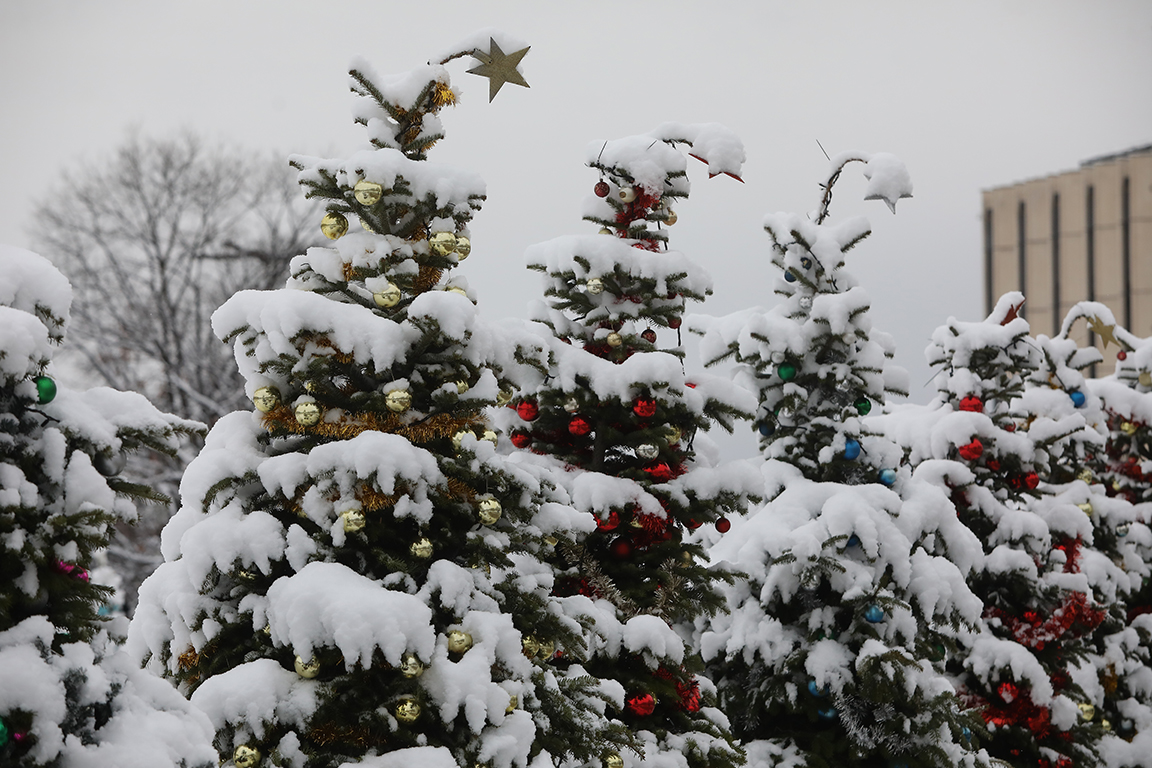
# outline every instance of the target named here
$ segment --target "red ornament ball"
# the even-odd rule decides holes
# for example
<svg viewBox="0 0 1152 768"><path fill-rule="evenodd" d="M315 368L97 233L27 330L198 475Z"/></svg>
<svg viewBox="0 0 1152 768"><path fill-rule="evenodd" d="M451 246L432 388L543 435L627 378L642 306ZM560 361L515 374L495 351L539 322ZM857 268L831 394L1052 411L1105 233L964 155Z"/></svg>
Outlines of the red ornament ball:
<svg viewBox="0 0 1152 768"><path fill-rule="evenodd" d="M978 412L983 412L983 408L984 404L980 398L974 395L970 395L961 399L959 407L961 411Z"/></svg>
<svg viewBox="0 0 1152 768"><path fill-rule="evenodd" d="M633 406L633 410L636 415L641 418L650 418L654 416L656 412L656 401L653 399L637 399Z"/></svg>
<svg viewBox="0 0 1152 768"><path fill-rule="evenodd" d="M1034 472L1029 472L1024 477L1024 484L1030 489L1035 489L1039 483L1039 478L1038 474Z"/></svg>
<svg viewBox="0 0 1152 768"><path fill-rule="evenodd" d="M996 459L991 459L986 462L987 468L991 471L995 472L1000 470L1000 464Z"/></svg>
<svg viewBox="0 0 1152 768"><path fill-rule="evenodd" d="M586 436L591 432L592 426L588 420L581 416L574 416L570 421L568 427L569 432L575 436Z"/></svg>
<svg viewBox="0 0 1152 768"><path fill-rule="evenodd" d="M608 183L602 180L594 186L594 192L597 197L603 198L607 197L610 191L610 187Z"/></svg>
<svg viewBox="0 0 1152 768"><path fill-rule="evenodd" d="M609 512L607 519L596 518L597 529L604 531L610 531L614 530L619 526L620 520L618 512L614 510Z"/></svg>
<svg viewBox="0 0 1152 768"><path fill-rule="evenodd" d="M674 317L668 320L668 327L675 330L680 328L682 324L682 319L679 317Z"/></svg>
<svg viewBox="0 0 1152 768"><path fill-rule="evenodd" d="M514 446L521 449L527 448L532 444L533 440L531 434L525 430L516 430L511 433L510 438L511 441Z"/></svg>
<svg viewBox="0 0 1152 768"><path fill-rule="evenodd" d="M627 559L631 557L633 550L632 542L627 538L622 536L613 541L609 549L611 555L618 559Z"/></svg>
<svg viewBox="0 0 1152 768"><path fill-rule="evenodd" d="M655 708L656 700L651 694L639 694L628 698L627 703L628 709L633 713L640 716L647 716L652 714Z"/></svg>
<svg viewBox="0 0 1152 768"><path fill-rule="evenodd" d="M731 523L729 519L723 516L722 516L716 520L715 525L717 531L721 533L727 533L731 527Z"/></svg>
<svg viewBox="0 0 1152 768"><path fill-rule="evenodd" d="M657 333L652 329L650 328L645 330L641 334L641 338L646 341L650 343L655 343L657 339Z"/></svg>
<svg viewBox="0 0 1152 768"><path fill-rule="evenodd" d="M535 420L539 414L539 407L534 401L526 400L519 403L516 408L518 416L523 420L528 421Z"/></svg>
<svg viewBox="0 0 1152 768"><path fill-rule="evenodd" d="M1125 350L1120 350L1117 354L1117 360L1123 361L1127 359L1127 354Z"/></svg>
<svg viewBox="0 0 1152 768"><path fill-rule="evenodd" d="M958 451L961 457L968 461L976 461L982 456L984 449L982 443L975 437L970 443L959 447Z"/></svg>

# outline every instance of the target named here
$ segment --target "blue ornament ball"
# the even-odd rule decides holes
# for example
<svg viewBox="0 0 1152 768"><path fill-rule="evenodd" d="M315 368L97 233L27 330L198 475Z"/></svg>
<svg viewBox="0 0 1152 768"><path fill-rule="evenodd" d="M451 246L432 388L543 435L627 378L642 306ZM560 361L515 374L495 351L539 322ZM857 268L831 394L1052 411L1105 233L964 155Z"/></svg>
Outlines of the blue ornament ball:
<svg viewBox="0 0 1152 768"><path fill-rule="evenodd" d="M961 735L965 742L966 743L971 743L972 739L972 731L966 726L962 726L961 731Z"/></svg>
<svg viewBox="0 0 1152 768"><path fill-rule="evenodd" d="M870 623L879 623L884 621L885 617L884 610L876 604L868 606L864 613L864 618Z"/></svg>
<svg viewBox="0 0 1152 768"><path fill-rule="evenodd" d="M814 679L808 681L807 685L809 693L815 697L820 698L826 697L830 691L827 687L819 687Z"/></svg>
<svg viewBox="0 0 1152 768"><path fill-rule="evenodd" d="M831 720L837 718L837 711L835 707L828 707L822 708L817 711L817 715L822 719L827 720Z"/></svg>
<svg viewBox="0 0 1152 768"><path fill-rule="evenodd" d="M806 269L811 268L812 264L812 260L807 257L801 257L800 261L802 266Z"/></svg>
<svg viewBox="0 0 1152 768"><path fill-rule="evenodd" d="M1075 408L1080 408L1084 406L1086 402L1086 395L1081 391L1071 391L1070 396Z"/></svg>
<svg viewBox="0 0 1152 768"><path fill-rule="evenodd" d="M897 478L897 474L895 470L890 468L880 470L879 477L880 482L886 486L892 486L895 482Z"/></svg>
<svg viewBox="0 0 1152 768"><path fill-rule="evenodd" d="M853 460L857 458L861 451L861 445L857 440L853 439L846 440L843 456L848 460Z"/></svg>
<svg viewBox="0 0 1152 768"><path fill-rule="evenodd" d="M757 427L760 434L765 437L770 436L774 433L775 429L774 425L770 421L764 420L758 423Z"/></svg>
<svg viewBox="0 0 1152 768"><path fill-rule="evenodd" d="M856 534L852 534L847 541L847 547L853 547L860 546L860 540Z"/></svg>
<svg viewBox="0 0 1152 768"><path fill-rule="evenodd" d="M794 274L789 270L784 271L784 277L787 282L795 282L796 278Z"/></svg>

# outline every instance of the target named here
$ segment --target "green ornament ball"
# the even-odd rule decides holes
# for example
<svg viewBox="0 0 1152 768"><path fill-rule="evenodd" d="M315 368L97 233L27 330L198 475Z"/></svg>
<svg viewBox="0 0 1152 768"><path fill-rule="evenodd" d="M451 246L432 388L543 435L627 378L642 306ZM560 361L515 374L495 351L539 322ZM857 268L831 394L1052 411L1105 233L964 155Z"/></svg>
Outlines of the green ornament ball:
<svg viewBox="0 0 1152 768"><path fill-rule="evenodd" d="M57 393L57 387L55 382L50 378L46 376L37 376L34 380L37 390L38 400L40 404L46 404L52 401L55 397Z"/></svg>
<svg viewBox="0 0 1152 768"><path fill-rule="evenodd" d="M872 408L872 402L867 398L861 395L854 403L854 407L861 416L867 415Z"/></svg>
<svg viewBox="0 0 1152 768"><path fill-rule="evenodd" d="M777 367L777 373L781 380L786 382L792 380L796 375L797 371L796 366L790 363L783 363Z"/></svg>
<svg viewBox="0 0 1152 768"><path fill-rule="evenodd" d="M6 746L10 738L10 732L6 722L0 717L0 748Z"/></svg>

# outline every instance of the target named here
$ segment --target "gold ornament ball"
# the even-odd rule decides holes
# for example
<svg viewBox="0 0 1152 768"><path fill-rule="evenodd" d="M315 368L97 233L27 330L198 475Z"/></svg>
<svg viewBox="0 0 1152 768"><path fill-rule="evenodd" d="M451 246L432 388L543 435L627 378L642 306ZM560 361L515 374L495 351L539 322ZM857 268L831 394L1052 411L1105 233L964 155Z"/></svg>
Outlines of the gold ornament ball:
<svg viewBox="0 0 1152 768"><path fill-rule="evenodd" d="M264 386L256 390L253 395L253 403L258 410L263 413L267 413L275 409L280 402L280 394L278 389L274 386Z"/></svg>
<svg viewBox="0 0 1152 768"><path fill-rule="evenodd" d="M1106 719L1102 719L1101 726L1106 732L1111 732L1112 728L1110 721Z"/></svg>
<svg viewBox="0 0 1152 768"><path fill-rule="evenodd" d="M604 289L604 287L602 279L598 277L592 277L587 280L586 285L586 289L589 294L598 295L602 293Z"/></svg>
<svg viewBox="0 0 1152 768"><path fill-rule="evenodd" d="M410 652L403 655L399 669L402 675L407 678L416 678L423 674L425 667L416 655Z"/></svg>
<svg viewBox="0 0 1152 768"><path fill-rule="evenodd" d="M354 185L353 192L358 203L365 206L371 206L379 202L383 194L383 188L380 184L366 180L360 180Z"/></svg>
<svg viewBox="0 0 1152 768"><path fill-rule="evenodd" d="M624 762L621 756L615 753L611 753L606 756L604 760L604 764L605 768L623 768Z"/></svg>
<svg viewBox="0 0 1152 768"><path fill-rule="evenodd" d="M1141 372L1138 376L1138 382L1141 386L1148 387L1152 387L1152 372Z"/></svg>
<svg viewBox="0 0 1152 768"><path fill-rule="evenodd" d="M459 286L455 285L451 285L444 288L445 291L463 296L467 298L467 291L463 288Z"/></svg>
<svg viewBox="0 0 1152 768"><path fill-rule="evenodd" d="M457 238L454 233L445 231L433 233L429 239L429 244L433 252L437 255L442 256L446 256L455 249L457 242Z"/></svg>
<svg viewBox="0 0 1152 768"><path fill-rule="evenodd" d="M329 239L334 240L338 239L347 233L349 226L347 218L341 214L336 212L328 212L322 219L320 227L323 234Z"/></svg>
<svg viewBox="0 0 1152 768"><path fill-rule="evenodd" d="M447 647L449 652L456 654L463 654L471 648L474 640L470 634L461 630L452 630L448 633L447 640Z"/></svg>
<svg viewBox="0 0 1152 768"><path fill-rule="evenodd" d="M398 286L390 282L382 291L373 292L373 299L377 306L383 308L390 308L396 306L402 298L402 294Z"/></svg>
<svg viewBox="0 0 1152 768"><path fill-rule="evenodd" d="M559 542L558 538L551 535L547 535L544 539L545 544L550 547L555 547Z"/></svg>
<svg viewBox="0 0 1152 768"><path fill-rule="evenodd" d="M392 390L387 394L385 400L387 408L394 413L402 413L406 411L411 407L412 399L410 392L405 389Z"/></svg>
<svg viewBox="0 0 1152 768"><path fill-rule="evenodd" d="M471 244L469 238L462 235L456 236L455 251L458 255L458 259L462 261L466 259L469 255L471 250Z"/></svg>
<svg viewBox="0 0 1152 768"><path fill-rule="evenodd" d="M365 219L361 216L360 221L361 225L364 230L370 233L375 234L376 232Z"/></svg>
<svg viewBox="0 0 1152 768"><path fill-rule="evenodd" d="M669 209L667 215L665 222L668 225L674 225L678 219L677 214L673 210Z"/></svg>
<svg viewBox="0 0 1152 768"><path fill-rule="evenodd" d="M1082 511L1088 516L1091 516L1093 512L1093 505L1089 502L1085 502L1076 505Z"/></svg>
<svg viewBox="0 0 1152 768"><path fill-rule="evenodd" d="M366 518L362 511L355 509L343 511L340 516L343 522L343 528L345 532L354 532L362 530L366 525Z"/></svg>
<svg viewBox="0 0 1152 768"><path fill-rule="evenodd" d="M464 394L468 392L470 388L468 381L460 380L455 382L458 394Z"/></svg>
<svg viewBox="0 0 1152 768"><path fill-rule="evenodd" d="M1138 429L1137 425L1133 423L1128 421L1124 421L1121 425L1121 430L1124 434L1129 435L1135 434Z"/></svg>
<svg viewBox="0 0 1152 768"><path fill-rule="evenodd" d="M555 653L555 646L554 641L546 640L539 643L539 649L537 653L538 657L547 661L553 657Z"/></svg>
<svg viewBox="0 0 1152 768"><path fill-rule="evenodd" d="M259 764L261 757L259 750L248 745L240 745L234 750L233 757L233 762L236 768L253 768Z"/></svg>
<svg viewBox="0 0 1152 768"><path fill-rule="evenodd" d="M508 405L512 400L515 394L513 390L509 389L502 389L497 393L496 404L501 407Z"/></svg>
<svg viewBox="0 0 1152 768"><path fill-rule="evenodd" d="M404 723L413 723L419 718L421 711L420 705L413 698L405 698L398 703L395 709L395 713L398 720Z"/></svg>
<svg viewBox="0 0 1152 768"><path fill-rule="evenodd" d="M410 546L410 553L415 557L422 559L427 559L431 557L433 553L433 546L430 540L425 537L421 537Z"/></svg>
<svg viewBox="0 0 1152 768"><path fill-rule="evenodd" d="M534 635L527 635L522 638L522 648L525 655L529 657L535 656L540 651L540 644Z"/></svg>
<svg viewBox="0 0 1152 768"><path fill-rule="evenodd" d="M1091 721L1095 715L1095 708L1093 704L1089 703L1079 703L1078 706L1081 718L1085 721Z"/></svg>
<svg viewBox="0 0 1152 768"><path fill-rule="evenodd" d="M307 679L312 679L318 676L321 670L321 665L318 659L314 657L306 663L300 656L296 656L294 666L296 673L301 677Z"/></svg>
<svg viewBox="0 0 1152 768"><path fill-rule="evenodd" d="M680 429L671 425L667 431L667 438L668 444L673 445L678 444L682 438L682 434Z"/></svg>
<svg viewBox="0 0 1152 768"><path fill-rule="evenodd" d="M518 705L518 697L513 693L510 697L509 703L506 709L506 714L510 714L515 711L515 710Z"/></svg>
<svg viewBox="0 0 1152 768"><path fill-rule="evenodd" d="M1093 480L1091 469L1085 468L1080 471L1077 477L1080 480L1086 483L1091 484Z"/></svg>
<svg viewBox="0 0 1152 768"><path fill-rule="evenodd" d="M454 434L452 440L453 445L456 450L460 449L463 441L466 436L472 434L472 433L466 430L461 430Z"/></svg>
<svg viewBox="0 0 1152 768"><path fill-rule="evenodd" d="M598 233L602 235L611 235L613 234L612 230L606 227L602 227Z"/></svg>
<svg viewBox="0 0 1152 768"><path fill-rule="evenodd" d="M619 190L617 195L619 200L624 203L630 203L634 202L637 196L636 190L632 187L621 187Z"/></svg>
<svg viewBox="0 0 1152 768"><path fill-rule="evenodd" d="M322 414L320 406L316 402L309 401L298 404L294 410L295 418L300 425L306 427L314 426L320 422Z"/></svg>
<svg viewBox="0 0 1152 768"><path fill-rule="evenodd" d="M493 498L486 498L480 501L479 506L478 514L480 522L485 525L493 525L500 519L502 512L502 508L500 502Z"/></svg>
<svg viewBox="0 0 1152 768"><path fill-rule="evenodd" d="M485 430L481 439L495 445L498 443L498 435L495 431L491 430Z"/></svg>
<svg viewBox="0 0 1152 768"><path fill-rule="evenodd" d="M607 336L606 340L609 346L614 348L619 347L623 344L623 337L618 332L610 332Z"/></svg>

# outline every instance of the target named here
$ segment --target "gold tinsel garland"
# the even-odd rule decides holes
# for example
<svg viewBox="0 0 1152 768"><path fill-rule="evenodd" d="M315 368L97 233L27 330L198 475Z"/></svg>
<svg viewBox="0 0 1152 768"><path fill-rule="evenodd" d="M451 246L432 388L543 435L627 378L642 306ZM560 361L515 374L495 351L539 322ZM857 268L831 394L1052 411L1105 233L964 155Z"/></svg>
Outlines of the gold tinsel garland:
<svg viewBox="0 0 1152 768"><path fill-rule="evenodd" d="M417 293L423 293L433 288L439 281L442 275L442 270L437 268L421 265L415 283L415 288Z"/></svg>
<svg viewBox="0 0 1152 768"><path fill-rule="evenodd" d="M262 424L269 432L286 432L303 435L314 435L348 440L366 431L376 431L400 435L416 445L423 445L442 438L450 437L461 431L485 426L483 420L475 416L460 418L447 413L438 413L411 424L405 424L399 415L391 413L383 416L370 412L364 412L348 419L335 422L322 421L316 425L305 427L296 420L293 410L282 403L262 416Z"/></svg>
<svg viewBox="0 0 1152 768"><path fill-rule="evenodd" d="M372 734L371 730L365 727L345 725L330 722L314 726L308 733L308 738L312 741L323 746L333 743L353 744L363 749L384 746L388 743L386 739Z"/></svg>

